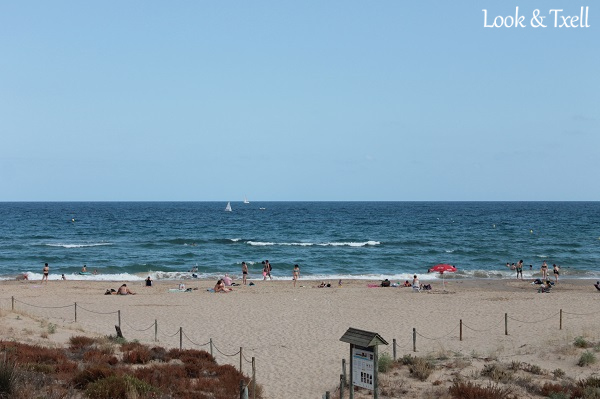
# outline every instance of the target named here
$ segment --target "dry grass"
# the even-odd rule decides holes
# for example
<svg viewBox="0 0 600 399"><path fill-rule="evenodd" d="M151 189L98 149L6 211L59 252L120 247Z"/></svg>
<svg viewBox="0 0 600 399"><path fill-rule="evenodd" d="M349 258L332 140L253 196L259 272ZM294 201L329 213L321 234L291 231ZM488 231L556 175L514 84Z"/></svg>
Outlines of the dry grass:
<svg viewBox="0 0 600 399"><path fill-rule="evenodd" d="M101 340L82 337L72 337L69 348L53 349L12 342L0 342L0 359L6 359L0 366L0 397L9 397L13 399L31 399L44 398L53 399L80 398L143 399L147 398L178 399L206 398L223 399L239 397L239 385L242 379L246 385L251 381L231 365L219 366L211 355L203 351L191 350L168 350L158 347L149 348L138 343L121 344L116 353L114 346L109 346ZM262 388L257 385L257 398L263 399Z"/></svg>
<svg viewBox="0 0 600 399"><path fill-rule="evenodd" d="M513 398L511 388L503 388L496 385L481 386L469 381L466 382L462 381L455 381L453 385L450 387L449 391L454 398L459 399L506 399Z"/></svg>

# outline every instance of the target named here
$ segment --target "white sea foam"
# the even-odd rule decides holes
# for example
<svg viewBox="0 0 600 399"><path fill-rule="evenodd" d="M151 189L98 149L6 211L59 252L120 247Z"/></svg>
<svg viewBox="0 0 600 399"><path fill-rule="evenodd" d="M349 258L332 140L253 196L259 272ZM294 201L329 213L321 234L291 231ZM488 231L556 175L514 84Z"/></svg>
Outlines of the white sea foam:
<svg viewBox="0 0 600 399"><path fill-rule="evenodd" d="M69 274L65 273L66 280L89 281L140 281L144 279L143 277L128 273L109 274L87 275L81 275L77 273L73 273ZM27 272L29 280L38 281L36 280L42 281L42 273ZM62 280L61 274L56 274L50 273L49 280Z"/></svg>
<svg viewBox="0 0 600 399"><path fill-rule="evenodd" d="M103 246L112 245L112 243L100 243L80 244L69 244L55 243L57 244L51 243L47 243L49 244L44 244L44 245L52 247L74 248L92 247L99 246Z"/></svg>
<svg viewBox="0 0 600 399"><path fill-rule="evenodd" d="M453 253L456 251L454 250L445 250L446 253Z"/></svg>
<svg viewBox="0 0 600 399"><path fill-rule="evenodd" d="M303 242L281 243L269 242L265 242L247 241L246 243L253 246L335 246L341 246L360 247L380 245L382 243L378 241L354 242L329 242L319 243Z"/></svg>
<svg viewBox="0 0 600 399"><path fill-rule="evenodd" d="M230 239L232 242L237 242L241 240L241 238L234 238Z"/></svg>

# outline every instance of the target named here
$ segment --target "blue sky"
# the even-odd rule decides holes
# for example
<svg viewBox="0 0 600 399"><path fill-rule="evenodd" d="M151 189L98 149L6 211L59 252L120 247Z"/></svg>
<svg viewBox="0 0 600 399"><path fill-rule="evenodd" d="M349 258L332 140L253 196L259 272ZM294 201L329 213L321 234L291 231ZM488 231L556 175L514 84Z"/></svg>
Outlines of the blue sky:
<svg viewBox="0 0 600 399"><path fill-rule="evenodd" d="M600 200L600 2L575 3L571 1L318 1L287 2L265 1L138 1L116 2L36 1L0 2L0 201L174 200L195 201L304 200ZM589 28L553 28L549 9L564 9L563 15L579 15L581 6L589 6ZM525 28L484 28L483 8L488 10L488 17L514 15L516 6L525 18ZM547 17L548 28L532 28L529 22L535 9Z"/></svg>

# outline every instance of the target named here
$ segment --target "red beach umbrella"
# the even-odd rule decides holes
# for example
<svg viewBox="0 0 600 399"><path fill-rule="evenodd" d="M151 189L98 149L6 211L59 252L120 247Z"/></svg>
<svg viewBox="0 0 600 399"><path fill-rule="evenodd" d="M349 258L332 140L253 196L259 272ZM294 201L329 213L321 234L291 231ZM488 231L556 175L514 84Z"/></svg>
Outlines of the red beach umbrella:
<svg viewBox="0 0 600 399"><path fill-rule="evenodd" d="M446 290L445 287L444 273L452 272L456 272L457 270L458 269L454 266L447 264L437 264L428 270L428 272L438 272L442 275L444 292Z"/></svg>
<svg viewBox="0 0 600 399"><path fill-rule="evenodd" d="M457 268L454 266L447 264L437 264L428 270L428 272L437 272L441 273L448 272L456 272Z"/></svg>

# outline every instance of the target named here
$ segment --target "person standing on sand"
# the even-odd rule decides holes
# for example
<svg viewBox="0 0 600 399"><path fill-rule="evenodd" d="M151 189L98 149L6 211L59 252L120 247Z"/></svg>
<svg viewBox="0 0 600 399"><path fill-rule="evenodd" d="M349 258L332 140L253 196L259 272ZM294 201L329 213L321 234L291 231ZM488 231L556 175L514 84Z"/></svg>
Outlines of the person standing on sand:
<svg viewBox="0 0 600 399"><path fill-rule="evenodd" d="M560 269L558 265L554 264L553 265L553 273L555 277L555 283L558 284L559 273Z"/></svg>
<svg viewBox="0 0 600 399"><path fill-rule="evenodd" d="M246 285L247 283L248 268L246 263L244 260L242 263L242 269L243 281L243 285Z"/></svg>
<svg viewBox="0 0 600 399"><path fill-rule="evenodd" d="M45 263L45 265L43 269L43 275L41 284L42 283L43 283L45 280L47 284L48 282L49 271L49 267L48 263Z"/></svg>
<svg viewBox="0 0 600 399"><path fill-rule="evenodd" d="M294 288L296 286L296 282L299 278L300 273L300 269L298 264L297 263L294 267L293 272L293 284Z"/></svg>
<svg viewBox="0 0 600 399"><path fill-rule="evenodd" d="M523 280L523 273L522 275L523 269L523 260L521 260L517 263L516 267L517 277L517 279L519 279L519 275L521 276L521 280Z"/></svg>
<svg viewBox="0 0 600 399"><path fill-rule="evenodd" d="M545 281L548 277L548 267L546 261L544 260L542 265L541 268L542 277L542 281Z"/></svg>

